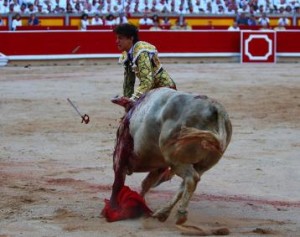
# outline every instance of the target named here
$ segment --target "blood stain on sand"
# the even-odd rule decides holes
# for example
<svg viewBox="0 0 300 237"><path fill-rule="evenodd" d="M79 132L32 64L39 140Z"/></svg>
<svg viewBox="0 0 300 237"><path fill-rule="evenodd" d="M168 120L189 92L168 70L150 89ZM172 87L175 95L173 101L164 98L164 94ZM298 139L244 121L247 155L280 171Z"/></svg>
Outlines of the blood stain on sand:
<svg viewBox="0 0 300 237"><path fill-rule="evenodd" d="M80 187L84 189L87 189L93 192L102 192L111 191L111 185L102 185L94 184L87 182L83 180L78 180L71 178L60 178L56 179L49 179L48 178L47 183L54 185L69 186L73 186Z"/></svg>

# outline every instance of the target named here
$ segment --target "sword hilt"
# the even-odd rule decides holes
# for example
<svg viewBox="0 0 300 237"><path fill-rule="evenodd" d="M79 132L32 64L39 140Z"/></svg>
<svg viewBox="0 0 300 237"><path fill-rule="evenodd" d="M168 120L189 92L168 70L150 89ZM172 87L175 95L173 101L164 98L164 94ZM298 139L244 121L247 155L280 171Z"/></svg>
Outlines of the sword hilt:
<svg viewBox="0 0 300 237"><path fill-rule="evenodd" d="M89 116L86 114L82 116L82 120L81 123L83 123L88 124L90 120Z"/></svg>

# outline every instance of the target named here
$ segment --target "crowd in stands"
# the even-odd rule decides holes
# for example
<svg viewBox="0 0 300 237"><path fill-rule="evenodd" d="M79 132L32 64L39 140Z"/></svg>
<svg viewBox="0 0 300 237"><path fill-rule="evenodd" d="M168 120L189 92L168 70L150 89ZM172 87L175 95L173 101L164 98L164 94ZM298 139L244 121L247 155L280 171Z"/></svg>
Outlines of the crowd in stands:
<svg viewBox="0 0 300 237"><path fill-rule="evenodd" d="M233 25L229 27L229 30L239 30L239 26L256 26L269 27L269 21L268 14L277 13L287 16L293 13L300 13L300 9L299 0L0 0L0 14L13 14L13 19L11 29L14 30L22 24L21 20L21 15L25 14L30 15L28 25L40 25L37 15L44 14L70 13L81 14L81 19L80 26L81 30L87 30L88 25L99 25L112 26L128 22L128 18L131 14L138 13L142 16L139 21L139 25L151 25L150 30L171 29L179 30L180 29L193 29L186 22L184 16L191 14L201 14L205 13L216 14L229 14L236 17L236 21ZM281 17L277 25L282 27L290 25L288 17ZM171 26L168 15L178 15L178 19L175 25ZM162 13L169 13L163 15Z"/></svg>
<svg viewBox="0 0 300 237"><path fill-rule="evenodd" d="M146 12L160 14L158 13L181 14L236 14L241 12L245 12L251 14L260 13L264 12L268 14L275 13L284 13L291 14L296 12L300 12L300 0L0 0L0 14L16 13L25 14L36 13L45 14L50 13L54 14L61 13L75 13L80 14L85 13L89 15L95 15L96 13L102 15L117 15L122 11L126 15L142 13Z"/></svg>

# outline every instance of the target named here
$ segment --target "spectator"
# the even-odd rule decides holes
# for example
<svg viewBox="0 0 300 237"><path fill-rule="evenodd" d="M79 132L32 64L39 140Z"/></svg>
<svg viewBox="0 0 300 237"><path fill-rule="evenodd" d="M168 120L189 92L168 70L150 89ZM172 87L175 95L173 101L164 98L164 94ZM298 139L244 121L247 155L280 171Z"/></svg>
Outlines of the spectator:
<svg viewBox="0 0 300 237"><path fill-rule="evenodd" d="M163 29L160 27L158 22L154 22L154 25L149 28L150 31L159 31Z"/></svg>
<svg viewBox="0 0 300 237"><path fill-rule="evenodd" d="M216 13L217 14L226 14L226 13L225 9L223 5L218 5L218 7Z"/></svg>
<svg viewBox="0 0 300 237"><path fill-rule="evenodd" d="M53 9L51 4L47 3L49 4L46 4L46 11L49 13L53 13Z"/></svg>
<svg viewBox="0 0 300 237"><path fill-rule="evenodd" d="M80 3L81 2L76 2L74 6L74 13L82 13L83 11L82 7Z"/></svg>
<svg viewBox="0 0 300 237"><path fill-rule="evenodd" d="M194 8L194 5L190 2L188 5L186 12L187 10L187 14L195 14L199 13L197 8Z"/></svg>
<svg viewBox="0 0 300 237"><path fill-rule="evenodd" d="M293 12L292 7L289 5L287 5L285 9L285 12L288 14L292 14Z"/></svg>
<svg viewBox="0 0 300 237"><path fill-rule="evenodd" d="M142 1L138 4L138 8L140 12L144 12L151 8L151 4L150 4L149 0L140 0Z"/></svg>
<svg viewBox="0 0 300 237"><path fill-rule="evenodd" d="M190 30L192 29L187 23L183 17L178 17L180 18L176 20L176 24L170 28L172 29L170 30Z"/></svg>
<svg viewBox="0 0 300 237"><path fill-rule="evenodd" d="M160 9L159 8L156 0L152 0L152 4L150 8L152 13L156 13L160 12Z"/></svg>
<svg viewBox="0 0 300 237"><path fill-rule="evenodd" d="M96 13L96 12L91 3L86 3L84 7L84 11L83 9L84 13L85 13L89 15L92 15Z"/></svg>
<svg viewBox="0 0 300 237"><path fill-rule="evenodd" d="M277 14L285 14L286 13L285 8L284 6L280 6L277 12L279 13Z"/></svg>
<svg viewBox="0 0 300 237"><path fill-rule="evenodd" d="M21 15L18 13L13 17L11 29L14 31L16 31L18 26L22 26L22 24Z"/></svg>
<svg viewBox="0 0 300 237"><path fill-rule="evenodd" d="M168 16L164 16L160 21L160 24L163 25L171 25L171 22L169 17Z"/></svg>
<svg viewBox="0 0 300 237"><path fill-rule="evenodd" d="M178 14L186 14L187 12L185 6L185 4L183 3L181 3L176 11Z"/></svg>
<svg viewBox="0 0 300 237"><path fill-rule="evenodd" d="M113 12L113 7L111 3L111 1L107 0L107 2L103 7L103 11L102 12L107 15L114 13Z"/></svg>
<svg viewBox="0 0 300 237"><path fill-rule="evenodd" d="M239 26L242 25L247 25L248 23L248 19L245 12L240 12L237 17L237 22Z"/></svg>
<svg viewBox="0 0 300 237"><path fill-rule="evenodd" d="M125 0L115 0L115 6L118 10L118 12L120 12L124 11L124 7L123 2ZM124 4L126 4L125 2Z"/></svg>
<svg viewBox="0 0 300 237"><path fill-rule="evenodd" d="M125 14L126 13L120 12L118 16L115 21L116 21L116 25L123 24L124 23L128 23L128 20Z"/></svg>
<svg viewBox="0 0 300 237"><path fill-rule="evenodd" d="M176 1L174 0L172 0L170 4L170 10L169 10L171 14L177 14L176 9Z"/></svg>
<svg viewBox="0 0 300 237"><path fill-rule="evenodd" d="M68 2L66 6L66 13L70 14L74 13L74 10L72 4Z"/></svg>
<svg viewBox="0 0 300 237"><path fill-rule="evenodd" d="M278 22L278 26L274 27L274 30L277 31L286 30L285 25L283 25L283 22Z"/></svg>
<svg viewBox="0 0 300 237"><path fill-rule="evenodd" d="M258 9L258 5L262 5L259 3L261 2L265 3L266 0L251 0L248 2L249 8L249 13L254 14Z"/></svg>
<svg viewBox="0 0 300 237"><path fill-rule="evenodd" d="M14 9L14 3L10 3L12 4L9 4L8 14L13 14L17 13Z"/></svg>
<svg viewBox="0 0 300 237"><path fill-rule="evenodd" d="M24 14L26 13L26 8L27 8L26 4L22 3L20 7L20 11L17 13Z"/></svg>
<svg viewBox="0 0 300 237"><path fill-rule="evenodd" d="M56 14L61 14L65 12L65 9L59 6L60 5L55 5L55 7L52 12Z"/></svg>
<svg viewBox="0 0 300 237"><path fill-rule="evenodd" d="M155 13L152 17L153 25L157 24L155 25L159 26L160 24L160 20L158 15L156 14Z"/></svg>
<svg viewBox="0 0 300 237"><path fill-rule="evenodd" d="M80 29L83 31L87 30L87 26L90 25L88 17L88 15L89 14L83 13L81 17L80 25Z"/></svg>
<svg viewBox="0 0 300 237"><path fill-rule="evenodd" d="M28 21L28 25L31 26L38 26L40 25L40 21L36 15L35 13L31 13L29 18Z"/></svg>
<svg viewBox="0 0 300 237"><path fill-rule="evenodd" d="M247 25L250 26L256 26L257 25L257 21L254 15L252 14L251 14L247 21Z"/></svg>
<svg viewBox="0 0 300 237"><path fill-rule="evenodd" d="M147 12L144 12L143 19L142 17L139 21L139 25L153 25L153 21L149 16Z"/></svg>
<svg viewBox="0 0 300 237"><path fill-rule="evenodd" d="M168 2L165 0L159 0L158 4L157 2L157 7L158 11L164 13L168 13L170 10L170 5L168 0Z"/></svg>
<svg viewBox="0 0 300 237"><path fill-rule="evenodd" d="M28 6L26 10L25 9L25 13L30 14L35 13L37 10L36 6L33 4L28 4Z"/></svg>
<svg viewBox="0 0 300 237"><path fill-rule="evenodd" d="M278 12L280 8L285 9L285 8L287 4L286 0L275 0L274 2L275 8Z"/></svg>
<svg viewBox="0 0 300 237"><path fill-rule="evenodd" d="M14 1L10 1L10 6L8 7L13 8L12 11L12 12L16 13L20 12L20 5L18 1L19 0L12 0Z"/></svg>
<svg viewBox="0 0 300 237"><path fill-rule="evenodd" d="M258 10L255 12L259 14L266 13L267 11L267 10L266 6L262 5L259 5Z"/></svg>
<svg viewBox="0 0 300 237"><path fill-rule="evenodd" d="M300 1L298 0L290 0L289 3L289 5L292 9L295 14L296 12L296 8L300 6L299 5Z"/></svg>
<svg viewBox="0 0 300 237"><path fill-rule="evenodd" d="M0 26L4 26L5 24L4 23L4 19L3 21L2 17L0 13Z"/></svg>
<svg viewBox="0 0 300 237"><path fill-rule="evenodd" d="M1 0L0 5L0 15L1 13L4 14L9 13L9 4L8 0L4 0L3 3Z"/></svg>
<svg viewBox="0 0 300 237"><path fill-rule="evenodd" d="M115 26L116 25L116 21L114 15L112 14L108 14L105 19L105 25L108 26Z"/></svg>
<svg viewBox="0 0 300 237"><path fill-rule="evenodd" d="M207 1L206 4L204 11L205 13L210 14L214 14L214 12L211 1Z"/></svg>
<svg viewBox="0 0 300 237"><path fill-rule="evenodd" d="M225 3L227 10L227 14L237 14L238 10L238 7L236 1L228 1Z"/></svg>
<svg viewBox="0 0 300 237"><path fill-rule="evenodd" d="M132 13L141 13L139 9L139 5L137 2L134 6ZM145 12L149 12L148 6L147 8L146 6Z"/></svg>
<svg viewBox="0 0 300 237"><path fill-rule="evenodd" d="M285 16L282 16L282 17L278 19L278 26L282 26L280 27L285 26L289 26L290 24L290 20L286 17L288 16L283 15Z"/></svg>
<svg viewBox="0 0 300 237"><path fill-rule="evenodd" d="M59 7L63 12L65 12L67 3L66 0L52 0L52 1L54 5Z"/></svg>
<svg viewBox="0 0 300 237"><path fill-rule="evenodd" d="M232 25L227 29L230 31L239 31L240 29L238 25L237 21L234 21Z"/></svg>
<svg viewBox="0 0 300 237"><path fill-rule="evenodd" d="M164 16L163 19L160 20L160 27L163 29L169 29L171 27L171 23L169 17L168 16Z"/></svg>
<svg viewBox="0 0 300 237"><path fill-rule="evenodd" d="M267 26L268 29L270 21L265 12L263 12L261 16L258 20L258 25L262 26L263 27Z"/></svg>
<svg viewBox="0 0 300 237"><path fill-rule="evenodd" d="M103 20L101 19L99 14L97 12L92 19L91 21L91 25L103 25Z"/></svg>
<svg viewBox="0 0 300 237"><path fill-rule="evenodd" d="M248 1L243 0L242 2L241 0L239 7L241 8L237 11L242 12L246 12L244 13L250 12L250 4L249 6Z"/></svg>
<svg viewBox="0 0 300 237"><path fill-rule="evenodd" d="M92 0L91 6L92 8L92 12L96 13L100 13L99 12L100 3L96 0Z"/></svg>
<svg viewBox="0 0 300 237"><path fill-rule="evenodd" d="M37 13L40 14L45 14L50 13L46 10L48 9L42 8L44 7L40 4L36 7L38 7Z"/></svg>

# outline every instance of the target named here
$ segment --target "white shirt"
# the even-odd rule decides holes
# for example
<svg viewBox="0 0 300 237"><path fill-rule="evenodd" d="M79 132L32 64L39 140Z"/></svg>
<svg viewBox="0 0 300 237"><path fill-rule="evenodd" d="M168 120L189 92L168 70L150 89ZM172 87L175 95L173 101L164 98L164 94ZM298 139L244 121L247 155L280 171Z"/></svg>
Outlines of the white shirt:
<svg viewBox="0 0 300 237"><path fill-rule="evenodd" d="M228 29L228 31L240 31L240 28L238 27L230 26Z"/></svg>
<svg viewBox="0 0 300 237"><path fill-rule="evenodd" d="M258 23L260 25L264 26L269 25L269 18L259 18Z"/></svg>
<svg viewBox="0 0 300 237"><path fill-rule="evenodd" d="M22 20L20 19L21 20L14 19L12 22L12 30L14 30L15 31L17 27L18 26L22 26Z"/></svg>
<svg viewBox="0 0 300 237"><path fill-rule="evenodd" d="M139 24L142 25L153 25L153 20L149 18L144 19L146 18L142 18L139 20Z"/></svg>
<svg viewBox="0 0 300 237"><path fill-rule="evenodd" d="M81 22L81 30L84 30L82 31L87 30L87 26L89 25L89 21L87 20L82 19Z"/></svg>
<svg viewBox="0 0 300 237"><path fill-rule="evenodd" d="M127 17L123 16L122 19L122 23L128 23L128 21ZM116 24L118 24L116 25L121 24L121 17L117 17L116 20Z"/></svg>
<svg viewBox="0 0 300 237"><path fill-rule="evenodd" d="M116 20L114 19L112 20L105 20L105 25L108 26L112 26L116 25Z"/></svg>
<svg viewBox="0 0 300 237"><path fill-rule="evenodd" d="M4 6L2 1L1 3L0 1L0 13L4 14L9 13L9 7L8 6Z"/></svg>
<svg viewBox="0 0 300 237"><path fill-rule="evenodd" d="M279 18L278 23L278 25L283 26L288 26L290 22L291 21L287 18Z"/></svg>
<svg viewBox="0 0 300 237"><path fill-rule="evenodd" d="M103 22L101 18L97 18L96 20L95 16L93 19L92 17L91 25L103 25Z"/></svg>

